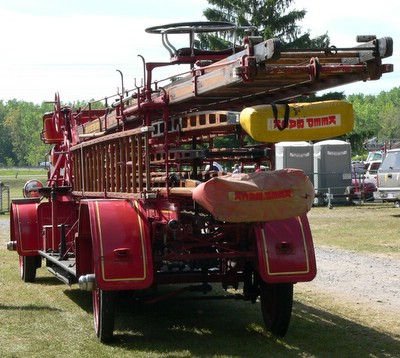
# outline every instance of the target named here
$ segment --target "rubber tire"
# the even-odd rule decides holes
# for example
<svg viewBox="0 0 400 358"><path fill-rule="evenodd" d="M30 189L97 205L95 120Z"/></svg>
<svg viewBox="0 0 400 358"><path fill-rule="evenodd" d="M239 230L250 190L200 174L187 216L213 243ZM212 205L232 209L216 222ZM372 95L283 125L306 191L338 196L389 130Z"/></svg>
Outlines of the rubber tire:
<svg viewBox="0 0 400 358"><path fill-rule="evenodd" d="M92 292L93 306L94 325L96 334L100 342L106 343L112 340L113 336L115 316L115 292L111 291L104 291L100 289L97 289Z"/></svg>
<svg viewBox="0 0 400 358"><path fill-rule="evenodd" d="M25 282L30 283L34 282L36 278L36 272L38 261L38 257L36 256L19 256L20 270L20 275L21 279Z"/></svg>
<svg viewBox="0 0 400 358"><path fill-rule="evenodd" d="M293 304L293 283L288 283L268 284L264 282L261 282L260 287L260 300L263 317L266 329L275 335L281 337L285 336L289 326Z"/></svg>

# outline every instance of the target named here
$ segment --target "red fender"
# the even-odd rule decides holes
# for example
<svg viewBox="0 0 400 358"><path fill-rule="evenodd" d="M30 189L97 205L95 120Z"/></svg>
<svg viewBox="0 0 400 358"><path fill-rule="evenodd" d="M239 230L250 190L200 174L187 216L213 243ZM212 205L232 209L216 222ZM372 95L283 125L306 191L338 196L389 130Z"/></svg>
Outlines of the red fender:
<svg viewBox="0 0 400 358"><path fill-rule="evenodd" d="M154 276L149 224L139 207L137 201L121 200L83 200L80 205L87 205L90 225L90 234L92 239L93 261L97 287L106 290L120 290L143 289L150 287L153 282Z"/></svg>
<svg viewBox="0 0 400 358"><path fill-rule="evenodd" d="M10 235L11 241L16 241L17 245L17 251L20 256L29 256L38 255L38 251L40 247L38 231L37 210L40 202L38 197L31 199L17 199L12 201L10 212Z"/></svg>
<svg viewBox="0 0 400 358"><path fill-rule="evenodd" d="M262 280L269 283L298 282L312 281L316 275L316 263L313 242L308 220L306 214L298 217L294 217L289 219L272 221L263 223L255 229L257 244L259 269L259 273Z"/></svg>

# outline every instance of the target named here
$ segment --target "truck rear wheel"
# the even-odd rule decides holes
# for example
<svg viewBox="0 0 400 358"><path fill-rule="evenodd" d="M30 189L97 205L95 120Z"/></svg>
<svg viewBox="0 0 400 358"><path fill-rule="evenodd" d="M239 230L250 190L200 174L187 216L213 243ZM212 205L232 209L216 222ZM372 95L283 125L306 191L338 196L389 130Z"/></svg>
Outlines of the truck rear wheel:
<svg viewBox="0 0 400 358"><path fill-rule="evenodd" d="M95 289L92 294L93 300L93 310L95 331L97 336L101 342L109 342L112 338L114 329L115 311L115 293L112 291L104 291L100 289Z"/></svg>
<svg viewBox="0 0 400 358"><path fill-rule="evenodd" d="M260 285L260 300L263 318L267 330L277 336L284 337L288 329L291 317L293 302L293 283L268 284L263 281Z"/></svg>
<svg viewBox="0 0 400 358"><path fill-rule="evenodd" d="M20 275L21 279L25 282L34 282L36 277L36 272L38 260L38 256L19 256L20 270Z"/></svg>

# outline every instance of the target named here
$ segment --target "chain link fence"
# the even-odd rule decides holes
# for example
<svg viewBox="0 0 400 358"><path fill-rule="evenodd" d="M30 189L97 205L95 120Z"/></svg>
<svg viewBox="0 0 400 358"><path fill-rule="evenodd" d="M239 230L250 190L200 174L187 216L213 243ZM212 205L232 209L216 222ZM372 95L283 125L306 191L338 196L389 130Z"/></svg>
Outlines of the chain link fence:
<svg viewBox="0 0 400 358"><path fill-rule="evenodd" d="M9 186L6 185L0 181L0 214L4 214L8 212L9 212L10 204L10 190Z"/></svg>
<svg viewBox="0 0 400 358"><path fill-rule="evenodd" d="M374 201L374 196L373 194L376 189L376 185L366 182L362 174L354 178L350 172L346 173L336 172L330 172L326 173L313 173L308 175L314 186L315 190L314 206L327 206L329 207L335 204L343 205L344 204L350 204L356 202Z"/></svg>

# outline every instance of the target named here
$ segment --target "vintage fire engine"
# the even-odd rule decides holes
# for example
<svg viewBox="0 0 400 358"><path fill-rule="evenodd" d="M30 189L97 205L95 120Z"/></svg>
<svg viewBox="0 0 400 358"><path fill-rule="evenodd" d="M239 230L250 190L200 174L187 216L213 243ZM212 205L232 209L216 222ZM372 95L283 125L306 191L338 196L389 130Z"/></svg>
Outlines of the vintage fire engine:
<svg viewBox="0 0 400 358"><path fill-rule="evenodd" d="M62 106L59 95L55 94L54 111L43 115L43 141L51 145L51 163L46 186L36 180L28 181L24 188L25 198L12 200L9 249L18 251L22 281L33 282L38 268L43 265L58 278L69 285L78 283L80 288L92 292L95 331L100 341L107 342L113 337L115 304L121 290L153 292L152 302L175 295L157 293L157 286L176 283L177 292L209 292L218 282L224 290L235 289L235 296L254 303L259 302L266 328L278 337L286 334L291 316L294 283L312 280L317 275L314 249L307 214L313 203L314 189L308 177L299 169L274 170L274 143L285 140L315 140L337 136L353 130L353 112L350 104L340 101L329 101L318 103L295 103L294 98L356 81L378 80L384 73L393 71L393 65L382 64L382 59L392 55L393 39L360 36L355 48L285 49L278 39L265 39L251 35L252 27L245 28L222 22L195 22L172 24L145 29L150 33L160 34L164 46L170 54L169 62L146 62L142 56L144 71L143 85L125 91L121 72L122 88L118 94L80 108ZM238 31L248 31L241 45L218 51L199 50L194 46L197 33L232 33L233 38ZM187 65L187 72L158 81L153 80L153 70L179 64ZM172 37L186 33L189 38L189 47L176 49L172 43ZM242 173L231 173L236 162L242 169ZM244 172L249 167L257 170Z"/></svg>

